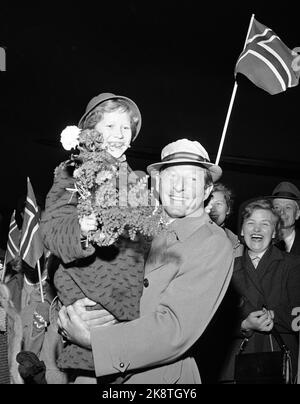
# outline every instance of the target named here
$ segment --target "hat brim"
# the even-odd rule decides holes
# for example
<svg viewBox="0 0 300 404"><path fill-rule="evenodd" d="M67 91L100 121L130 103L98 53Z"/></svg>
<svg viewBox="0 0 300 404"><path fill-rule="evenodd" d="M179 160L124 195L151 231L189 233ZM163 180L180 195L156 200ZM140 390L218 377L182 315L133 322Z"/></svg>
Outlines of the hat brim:
<svg viewBox="0 0 300 404"><path fill-rule="evenodd" d="M78 126L80 128L82 128L84 122L87 116L98 106L102 103L109 100L114 99L121 99L125 100L131 104L131 105L135 111L135 113L139 116L139 120L137 125L136 132L134 138L132 138L132 141L134 141L138 135L139 131L140 131L142 119L140 111L136 103L129 98L124 96L116 95L111 95L104 98L100 101L94 105L88 110L86 111L79 121Z"/></svg>
<svg viewBox="0 0 300 404"><path fill-rule="evenodd" d="M293 200L297 202L300 208L300 198L295 197L297 196L281 195L269 195L271 196L266 196L263 198L268 199L286 199Z"/></svg>
<svg viewBox="0 0 300 404"><path fill-rule="evenodd" d="M209 170L212 176L213 182L216 182L222 175L222 170L219 166L212 163L206 162L200 162L195 160L185 159L174 159L169 161L156 163L152 164L147 167L147 172L151 175L154 171L158 172L163 166L173 165L179 163L184 163L192 165L197 165L205 168Z"/></svg>
<svg viewBox="0 0 300 404"><path fill-rule="evenodd" d="M265 196L265 198L272 199L288 199L300 201L300 197L297 198L295 195L295 197L291 196L281 195L272 195L268 196Z"/></svg>

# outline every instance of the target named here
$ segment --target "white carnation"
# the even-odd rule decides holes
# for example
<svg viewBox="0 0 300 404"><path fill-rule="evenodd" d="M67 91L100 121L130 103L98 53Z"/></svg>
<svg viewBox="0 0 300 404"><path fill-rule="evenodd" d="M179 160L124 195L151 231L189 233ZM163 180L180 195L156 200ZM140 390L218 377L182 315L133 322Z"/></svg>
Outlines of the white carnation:
<svg viewBox="0 0 300 404"><path fill-rule="evenodd" d="M60 140L65 150L70 150L73 148L77 148L75 147L79 145L79 134L81 130L76 126L72 125L74 126L67 126L61 133L61 138Z"/></svg>

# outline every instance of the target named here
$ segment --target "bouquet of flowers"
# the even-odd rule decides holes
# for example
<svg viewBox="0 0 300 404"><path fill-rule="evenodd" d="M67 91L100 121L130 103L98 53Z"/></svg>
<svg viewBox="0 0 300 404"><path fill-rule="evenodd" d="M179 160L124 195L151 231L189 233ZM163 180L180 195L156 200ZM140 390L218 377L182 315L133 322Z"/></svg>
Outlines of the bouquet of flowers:
<svg viewBox="0 0 300 404"><path fill-rule="evenodd" d="M89 233L89 240L101 246L107 246L113 244L122 235L128 235L132 241L138 234L151 238L163 229L166 225L162 207L154 200L153 189L148 190L148 175L138 178L128 167L125 156L116 159L110 154L101 134L96 129L89 129L81 130L75 126L65 128L61 135L61 142L66 150L77 148L80 154L71 156L72 163L75 167L73 175L75 182L75 187L71 192L78 192L78 214L80 218L94 214L98 223L98 229Z"/></svg>

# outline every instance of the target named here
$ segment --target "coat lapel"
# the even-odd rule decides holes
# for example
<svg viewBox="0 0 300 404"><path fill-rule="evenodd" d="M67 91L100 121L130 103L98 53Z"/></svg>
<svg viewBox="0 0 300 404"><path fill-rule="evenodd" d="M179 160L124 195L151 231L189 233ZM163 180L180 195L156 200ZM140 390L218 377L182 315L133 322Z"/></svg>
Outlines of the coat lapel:
<svg viewBox="0 0 300 404"><path fill-rule="evenodd" d="M296 232L295 239L292 246L290 253L296 255L300 255L300 233L298 229L296 229Z"/></svg>
<svg viewBox="0 0 300 404"><path fill-rule="evenodd" d="M264 255L261 259L256 269L254 267L249 256L247 250L244 254L241 260L241 269L240 267L241 274L244 278L245 285L249 291L247 297L250 303L256 308L258 304L258 300L268 308L268 302L272 300L272 296L278 293L277 287L273 290L265 290L266 286L269 282L264 285L264 279L269 276L274 269L274 263L283 259L283 253L275 247L272 246ZM254 288L255 293L251 293L251 289ZM259 295L258 299L256 291Z"/></svg>
<svg viewBox="0 0 300 404"><path fill-rule="evenodd" d="M162 231L160 235L157 237L153 239L149 254L145 265L145 273L146 275L150 272L157 269L163 265L164 265L165 259L165 254L167 246L166 237L166 231Z"/></svg>
<svg viewBox="0 0 300 404"><path fill-rule="evenodd" d="M284 259L284 255L288 253L280 251L277 247L272 246L266 253L263 257L261 261L261 266L258 273L259 279L260 284L263 289L264 298L266 307L270 306L271 302L276 301L278 297L282 283L282 271L277 272L277 268L283 264L279 263ZM272 281L272 277L276 277L276 282ZM272 286L270 289L270 284Z"/></svg>
<svg viewBox="0 0 300 404"><path fill-rule="evenodd" d="M271 246L267 252L264 255L259 263L258 268L259 268L258 275L260 280L263 280L264 277L268 275L269 272L273 270L273 267L274 261L281 261L283 258L283 254L287 254L284 252L280 251L277 247Z"/></svg>
<svg viewBox="0 0 300 404"><path fill-rule="evenodd" d="M162 231L152 242L151 248L147 260L145 267L145 275L171 262L180 262L180 252L178 249L178 243L184 243L188 238L208 221L211 221L206 213L198 217L187 217L175 220L169 224L167 230Z"/></svg>
<svg viewBox="0 0 300 404"><path fill-rule="evenodd" d="M176 232L173 228L168 230L164 231L155 239L153 241L147 261L145 267L145 275L159 268L164 265L165 265L169 262L173 261L173 257L174 253L171 252L171 248L178 240Z"/></svg>
<svg viewBox="0 0 300 404"><path fill-rule="evenodd" d="M255 269L250 258L247 251L246 251L243 257L243 265L245 269L244 273L245 279L246 277L245 281L249 284L256 290L263 299L263 292L261 288L259 279L258 274L260 263L260 261L258 265ZM257 306L257 302L252 299L252 295L256 297L256 294L249 294L250 300L251 304L255 307Z"/></svg>

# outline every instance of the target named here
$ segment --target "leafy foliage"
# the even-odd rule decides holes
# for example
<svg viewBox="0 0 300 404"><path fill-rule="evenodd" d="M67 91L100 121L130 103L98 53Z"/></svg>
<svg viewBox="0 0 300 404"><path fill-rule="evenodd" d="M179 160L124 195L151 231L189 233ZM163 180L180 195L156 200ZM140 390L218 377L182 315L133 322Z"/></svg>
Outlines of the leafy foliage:
<svg viewBox="0 0 300 404"><path fill-rule="evenodd" d="M113 244L121 236L127 235L130 239L134 240L136 236L142 235L150 239L166 226L162 207L154 203L153 190L148 190L148 175L138 178L129 168L124 155L118 159L112 156L104 147L102 135L95 129L87 129L80 132L78 149L80 154L71 156L75 164L74 176L76 189L79 194L78 213L80 218L94 214L98 222L98 227L96 231L90 232L89 239L101 246L107 246Z"/></svg>

